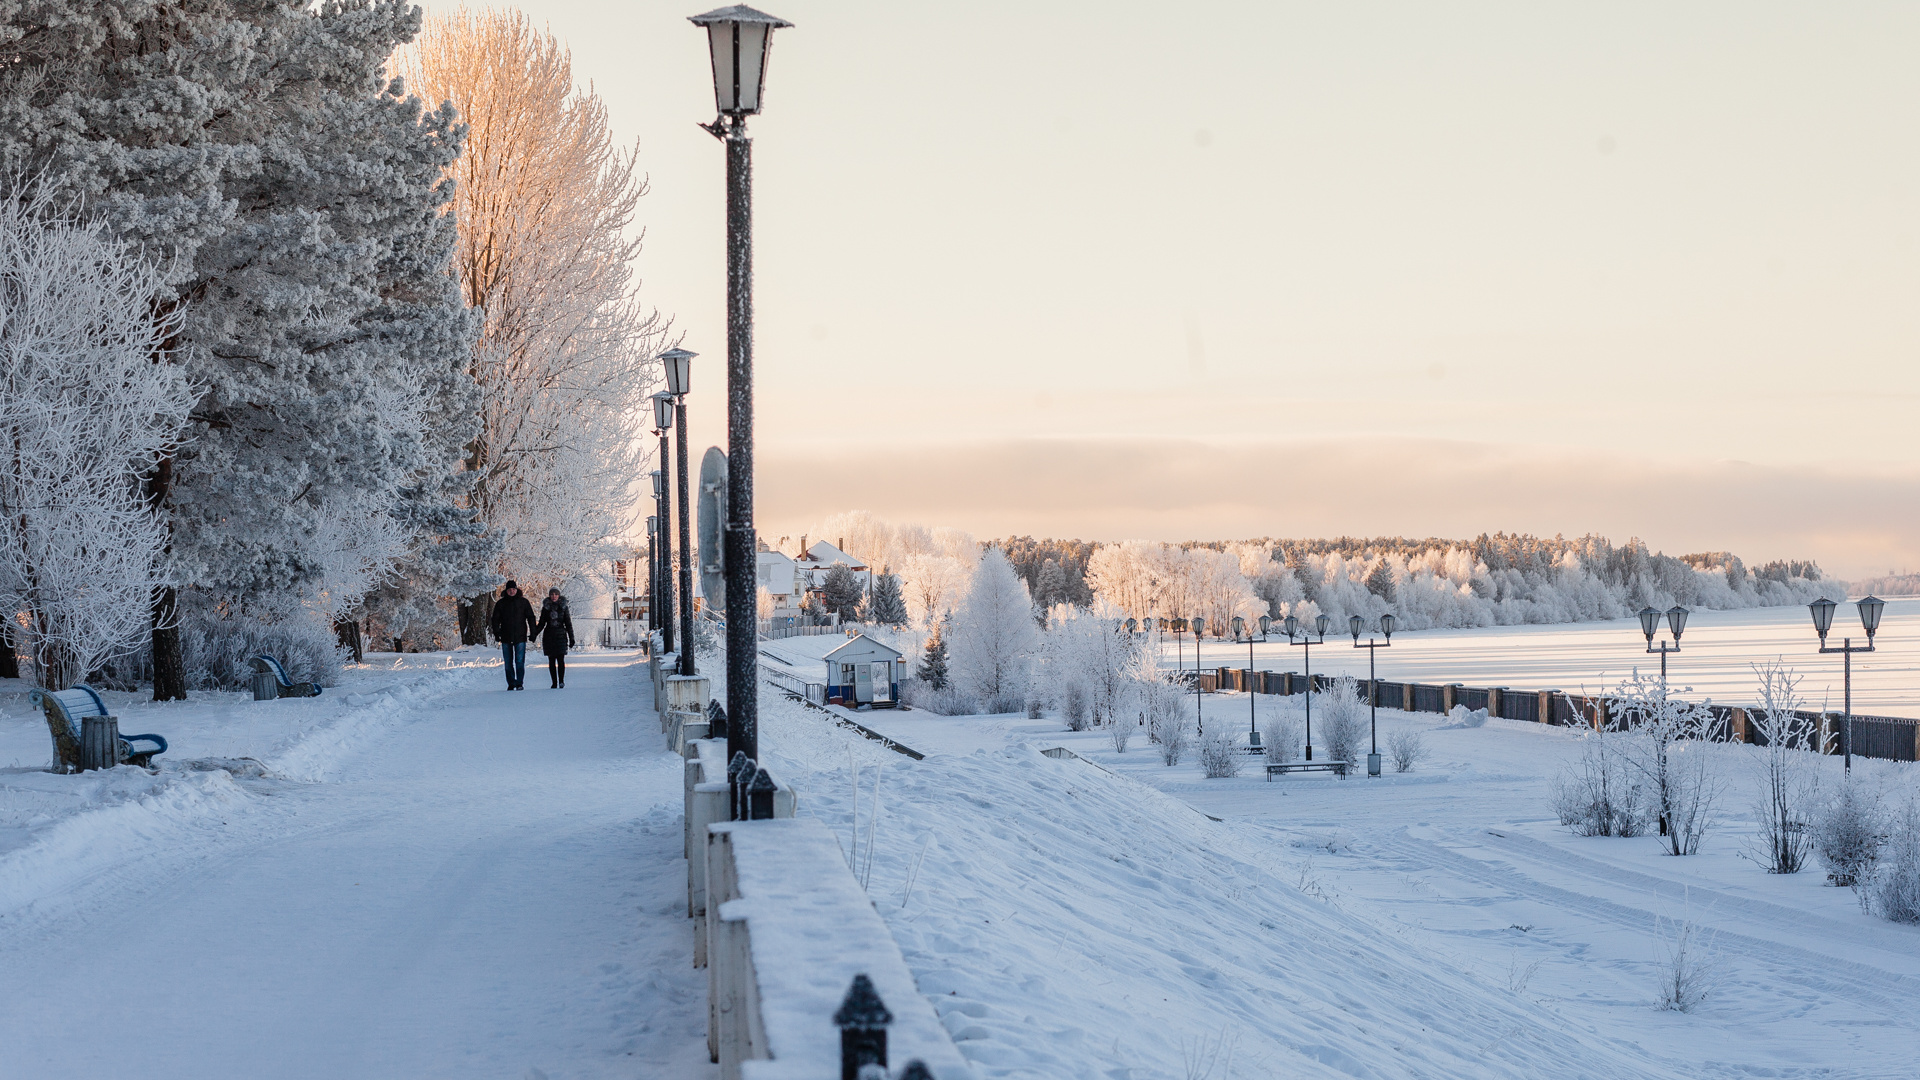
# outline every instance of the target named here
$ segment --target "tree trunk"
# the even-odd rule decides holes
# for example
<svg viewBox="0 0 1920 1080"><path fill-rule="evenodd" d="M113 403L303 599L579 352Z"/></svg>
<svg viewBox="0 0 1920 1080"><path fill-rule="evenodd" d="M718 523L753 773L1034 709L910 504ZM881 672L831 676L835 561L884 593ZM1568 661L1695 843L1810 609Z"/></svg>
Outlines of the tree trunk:
<svg viewBox="0 0 1920 1080"><path fill-rule="evenodd" d="M483 645L487 643L487 635L495 600L493 592L487 592L473 597L459 607L461 641L463 645Z"/></svg>
<svg viewBox="0 0 1920 1080"><path fill-rule="evenodd" d="M176 621L177 593L173 587L156 590L152 613L153 701L186 700L187 696L184 677L184 663L180 633Z"/></svg>
<svg viewBox="0 0 1920 1080"><path fill-rule="evenodd" d="M0 678L13 679L20 679L20 670L10 628L6 623L0 621Z"/></svg>
<svg viewBox="0 0 1920 1080"><path fill-rule="evenodd" d="M364 662L363 644L358 620L348 619L336 622L334 627L339 645L350 650L355 664Z"/></svg>
<svg viewBox="0 0 1920 1080"><path fill-rule="evenodd" d="M151 613L151 646L153 670L153 701L186 700L182 645L177 623L177 590L170 585L155 590ZM171 537L170 500L173 477L173 457L168 455L161 457L148 481L148 507L157 515L168 516ZM172 556L170 540L165 555Z"/></svg>

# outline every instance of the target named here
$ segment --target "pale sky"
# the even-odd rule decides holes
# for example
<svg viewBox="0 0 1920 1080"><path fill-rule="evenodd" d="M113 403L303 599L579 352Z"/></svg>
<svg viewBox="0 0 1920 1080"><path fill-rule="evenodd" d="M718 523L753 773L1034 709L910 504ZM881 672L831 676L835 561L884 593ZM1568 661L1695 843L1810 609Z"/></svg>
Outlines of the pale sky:
<svg viewBox="0 0 1920 1080"><path fill-rule="evenodd" d="M846 508L992 535L1177 539L1350 534L1473 535L1486 530L1637 535L1669 553L1730 547L1749 561L1810 556L1842 576L1920 568L1920 453L1909 427L1919 393L1920 5L1732 3L901 3L770 0L760 6L798 25L775 36L764 115L754 119L760 531L774 537ZM652 178L641 267L649 300L675 319L696 359L692 417L697 444L723 443L723 161L720 146L694 125L714 115L698 4L529 0L525 9L565 40Z"/></svg>

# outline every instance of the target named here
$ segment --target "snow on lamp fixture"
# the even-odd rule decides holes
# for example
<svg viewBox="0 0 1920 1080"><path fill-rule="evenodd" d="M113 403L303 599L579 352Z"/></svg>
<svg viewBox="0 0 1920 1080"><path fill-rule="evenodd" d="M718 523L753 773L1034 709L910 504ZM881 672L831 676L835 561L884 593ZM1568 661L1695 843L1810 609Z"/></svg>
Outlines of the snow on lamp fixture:
<svg viewBox="0 0 1920 1080"><path fill-rule="evenodd" d="M690 360L699 354L677 348L660 355L659 359L664 366L668 393L676 397L685 395L690 392Z"/></svg>
<svg viewBox="0 0 1920 1080"><path fill-rule="evenodd" d="M733 5L692 17L688 20L708 32L717 110L724 115L750 115L760 113L765 74L773 30L793 26L788 22L744 5Z"/></svg>
<svg viewBox="0 0 1920 1080"><path fill-rule="evenodd" d="M674 418L674 395L667 391L661 391L652 396L656 416L655 431L664 432L672 429Z"/></svg>

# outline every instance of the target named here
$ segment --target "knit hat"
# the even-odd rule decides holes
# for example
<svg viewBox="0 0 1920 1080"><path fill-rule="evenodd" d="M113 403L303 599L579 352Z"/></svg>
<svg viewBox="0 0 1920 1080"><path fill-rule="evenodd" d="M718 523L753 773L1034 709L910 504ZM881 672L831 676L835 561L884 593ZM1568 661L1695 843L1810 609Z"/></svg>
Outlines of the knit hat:
<svg viewBox="0 0 1920 1080"><path fill-rule="evenodd" d="M507 590L518 589L517 582L513 580L508 580L503 587L503 589Z"/></svg>

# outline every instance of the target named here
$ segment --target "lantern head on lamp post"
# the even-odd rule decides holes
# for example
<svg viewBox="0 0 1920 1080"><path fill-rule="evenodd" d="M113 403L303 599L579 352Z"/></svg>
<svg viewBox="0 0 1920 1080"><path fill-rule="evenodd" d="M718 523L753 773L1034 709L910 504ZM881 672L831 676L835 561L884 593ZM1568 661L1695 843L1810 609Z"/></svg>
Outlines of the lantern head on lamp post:
<svg viewBox="0 0 1920 1080"><path fill-rule="evenodd" d="M690 360L699 354L687 350L676 348L661 354L658 358L661 362L665 371L667 386L667 393L675 397L685 396L690 390Z"/></svg>
<svg viewBox="0 0 1920 1080"><path fill-rule="evenodd" d="M1870 595L1857 602L1857 608L1864 628L1870 643L1878 629L1885 602L1876 597Z"/></svg>
<svg viewBox="0 0 1920 1080"><path fill-rule="evenodd" d="M1680 640L1690 613L1687 608L1677 605L1665 612L1669 626L1676 644Z"/></svg>
<svg viewBox="0 0 1920 1080"><path fill-rule="evenodd" d="M1260 633L1263 640L1269 633L1272 622L1270 616L1264 614L1258 617L1258 624Z"/></svg>
<svg viewBox="0 0 1920 1080"><path fill-rule="evenodd" d="M1395 628L1396 622L1395 616L1389 612L1381 616L1380 621L1381 630L1384 636L1390 640Z"/></svg>
<svg viewBox="0 0 1920 1080"><path fill-rule="evenodd" d="M651 396L655 410L655 431L662 433L671 430L674 424L674 415L675 395L668 391L661 391Z"/></svg>
<svg viewBox="0 0 1920 1080"><path fill-rule="evenodd" d="M1292 615L1287 615L1282 623L1282 628L1290 640L1296 636L1299 624L1297 618Z"/></svg>
<svg viewBox="0 0 1920 1080"><path fill-rule="evenodd" d="M1356 643L1364 628L1364 619L1358 615L1351 615L1349 619L1349 627L1351 635Z"/></svg>
<svg viewBox="0 0 1920 1080"><path fill-rule="evenodd" d="M1809 606L1814 627L1819 638L1824 643L1832 624L1833 616L1837 603L1824 597L1812 602Z"/></svg>
<svg viewBox="0 0 1920 1080"><path fill-rule="evenodd" d="M1638 612L1640 624L1649 646L1651 646L1655 635L1658 631L1662 617L1662 613L1648 605Z"/></svg>
<svg viewBox="0 0 1920 1080"><path fill-rule="evenodd" d="M1324 638L1326 632L1330 624L1330 617L1324 613L1317 616L1315 621L1316 631L1319 637Z"/></svg>
<svg viewBox="0 0 1920 1080"><path fill-rule="evenodd" d="M1232 636L1237 640L1244 636L1246 623L1243 617L1236 615L1231 620L1231 628Z"/></svg>
<svg viewBox="0 0 1920 1080"><path fill-rule="evenodd" d="M666 484L663 471L655 469L650 472L654 495L656 499L664 497L666 490Z"/></svg>
<svg viewBox="0 0 1920 1080"><path fill-rule="evenodd" d="M733 5L692 17L689 21L707 30L713 73L717 112L732 118L761 112L763 88L773 29L792 27L790 22L743 5Z"/></svg>
<svg viewBox="0 0 1920 1080"><path fill-rule="evenodd" d="M1355 648L1365 648L1369 654L1369 676L1367 686L1367 695L1369 706L1370 750L1367 761L1369 778L1381 776L1381 762L1377 739L1377 712L1378 684L1376 674L1376 654L1378 649L1390 647L1390 638L1394 624L1394 615L1383 612L1379 622L1380 627L1387 640L1371 639L1363 643L1359 639L1365 627L1365 620L1359 615L1350 616L1349 625Z"/></svg>

